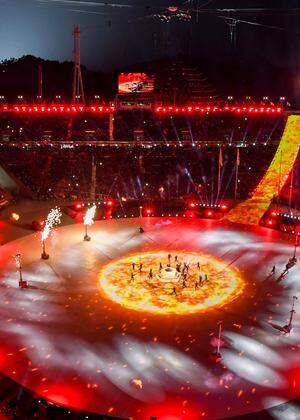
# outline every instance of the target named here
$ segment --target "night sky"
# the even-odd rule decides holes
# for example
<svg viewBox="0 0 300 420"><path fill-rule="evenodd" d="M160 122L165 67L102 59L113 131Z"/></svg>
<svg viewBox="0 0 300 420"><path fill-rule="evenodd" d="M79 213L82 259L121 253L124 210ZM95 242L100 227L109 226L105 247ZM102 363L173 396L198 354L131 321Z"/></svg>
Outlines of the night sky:
<svg viewBox="0 0 300 420"><path fill-rule="evenodd" d="M274 29L238 22L236 44L231 43L228 24L213 12L196 14L192 11L192 21L184 22L174 17L175 13L165 12L166 7L176 5L186 11L188 7L195 9L197 5L205 9L241 7L245 8L249 7L296 8L300 1L288 0L257 1L209 0L180 1L150 0L114 0L107 2L110 6L98 0L91 1L77 0L0 0L0 59L19 57L25 54L30 54L44 58L63 61L72 59L72 25L78 22L82 28L82 62L91 69L114 70L122 67L165 57L178 57L189 53L191 57L201 60L218 58L249 61L258 65L263 60L275 66L283 66L298 71L300 60L300 9L294 17L286 13L273 13L271 17L263 13L244 13L228 15L247 21L276 27ZM162 22L156 15L173 16L172 20Z"/></svg>

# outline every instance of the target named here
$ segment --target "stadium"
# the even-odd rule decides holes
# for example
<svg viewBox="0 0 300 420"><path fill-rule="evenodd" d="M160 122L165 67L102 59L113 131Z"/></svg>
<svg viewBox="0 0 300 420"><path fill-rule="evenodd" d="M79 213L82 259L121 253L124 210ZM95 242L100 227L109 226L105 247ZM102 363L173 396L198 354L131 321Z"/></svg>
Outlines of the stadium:
<svg viewBox="0 0 300 420"><path fill-rule="evenodd" d="M81 63L81 28L76 24L73 29L74 53L72 63L56 65L53 77L51 62L29 56L0 62L0 419L132 419L141 420L256 419L297 419L300 415L299 401L300 383L299 345L300 340L298 243L300 232L299 189L300 115L296 90L291 100L284 94L272 97L258 89L261 95L220 95L217 88L189 58L174 58L134 69L125 66L114 75L114 87L109 85L107 95L95 93L98 79L108 84L104 75L89 74ZM201 18L223 17L224 9L201 7L197 1L189 1L175 7L149 6L142 12L130 2L100 5L104 9L133 8L129 19L156 19L169 25L181 23L192 37L191 24L197 25ZM237 35L232 19L250 25L245 19L264 16L277 22L278 9L251 8L226 10L232 43ZM99 14L99 2L59 2L62 7L69 3L77 13ZM63 78L71 76L71 92L59 92L54 78L65 71ZM296 17L299 9L282 10L289 17ZM263 21L262 27L273 30L273 24ZM8 85L10 78L20 81L18 86ZM33 73L33 87L28 81L26 74Z"/></svg>

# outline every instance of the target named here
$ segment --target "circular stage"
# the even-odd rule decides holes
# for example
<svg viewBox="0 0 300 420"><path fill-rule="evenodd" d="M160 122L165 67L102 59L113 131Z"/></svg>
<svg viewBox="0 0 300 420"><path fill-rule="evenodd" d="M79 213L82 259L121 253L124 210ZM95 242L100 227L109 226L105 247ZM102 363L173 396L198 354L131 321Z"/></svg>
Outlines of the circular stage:
<svg viewBox="0 0 300 420"><path fill-rule="evenodd" d="M178 419L221 418L253 412L298 397L300 389L300 369L299 352L300 332L298 303L291 334L283 334L280 328L288 323L293 298L300 290L298 264L284 276L280 276L294 251L292 238L263 228L253 228L204 220L177 218L148 218L141 220L145 233L139 233L140 219L110 220L96 223L89 230L92 240L88 242L83 241L84 227L78 224L59 228L45 244L51 259L45 261L40 259L41 247L39 234L26 236L1 247L0 340L0 371L47 399L68 406L104 414L144 419L155 416L159 419ZM28 289L19 289L14 255L20 251L23 257L23 278L30 284ZM222 360L217 364L213 355L220 343ZM221 323L223 337L218 341L218 330ZM274 276L270 273L274 264L276 268Z"/></svg>
<svg viewBox="0 0 300 420"><path fill-rule="evenodd" d="M243 291L244 283L238 270L227 266L225 262L221 261L214 257L195 252L161 251L151 252L141 252L107 263L100 271L100 282L101 290L111 299L126 308L152 313L165 314L190 314L200 312L205 312L210 309L220 307L236 299Z"/></svg>

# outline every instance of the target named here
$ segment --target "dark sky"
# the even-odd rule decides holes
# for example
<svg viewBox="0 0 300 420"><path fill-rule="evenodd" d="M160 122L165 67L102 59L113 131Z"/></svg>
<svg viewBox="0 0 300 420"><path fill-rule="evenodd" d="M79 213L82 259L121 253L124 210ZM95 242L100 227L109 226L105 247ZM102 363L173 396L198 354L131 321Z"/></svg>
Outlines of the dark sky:
<svg viewBox="0 0 300 420"><path fill-rule="evenodd" d="M187 7L196 8L197 4L203 9L242 7L271 7L279 10L300 7L300 1L292 0L252 0L198 0L190 1L140 0L116 0L106 1L110 6L98 0L0 0L0 59L19 57L25 54L32 54L43 58L63 61L72 59L72 25L78 22L82 28L82 62L90 68L106 70L118 69L124 66L167 56L178 56L190 51L191 56L201 59L240 59L259 64L262 59L273 65L299 69L300 57L300 13L291 17L288 12L276 13L265 12L232 14L220 13L224 16L233 16L252 23L261 23L268 26L274 26L274 29L241 22L237 23L237 36L235 49L231 43L228 24L214 12L196 14L192 11L192 22L184 22L174 16L174 12L165 12L166 7L176 5L186 11ZM171 22L163 21L153 15L173 16Z"/></svg>

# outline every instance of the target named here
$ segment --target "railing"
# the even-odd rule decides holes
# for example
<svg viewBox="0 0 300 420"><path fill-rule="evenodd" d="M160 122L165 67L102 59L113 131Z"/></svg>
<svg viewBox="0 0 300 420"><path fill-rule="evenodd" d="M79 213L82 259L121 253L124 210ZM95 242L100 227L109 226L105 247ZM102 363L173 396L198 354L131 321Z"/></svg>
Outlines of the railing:
<svg viewBox="0 0 300 420"><path fill-rule="evenodd" d="M274 145L278 145L280 141L279 138L275 140L269 140L268 142L256 140L252 142L245 142L241 141L237 142L229 142L225 140L213 141L194 141L188 140L180 141L176 140L166 142L160 141L132 141L128 140L122 141L76 141L53 140L49 141L18 141L14 140L8 141L0 141L0 147L32 148L41 147L49 147L47 146L56 147L62 149L74 149L77 147L96 147L119 148L130 147L135 148L137 147L147 149L147 148L174 147L176 148L189 147L199 148L204 147L246 147L250 146L259 147L264 147Z"/></svg>

